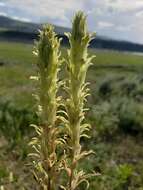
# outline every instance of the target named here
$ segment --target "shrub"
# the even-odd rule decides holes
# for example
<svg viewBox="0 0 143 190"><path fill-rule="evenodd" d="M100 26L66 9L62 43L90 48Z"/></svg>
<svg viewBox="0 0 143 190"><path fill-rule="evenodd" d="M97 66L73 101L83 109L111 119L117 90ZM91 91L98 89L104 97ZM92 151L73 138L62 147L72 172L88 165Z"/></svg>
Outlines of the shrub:
<svg viewBox="0 0 143 190"><path fill-rule="evenodd" d="M123 130L125 133L134 134L134 135L139 133L140 131L142 134L143 130L143 121L142 117L143 111L142 107L139 103L134 101L133 99L129 98L122 98L117 107L119 120L119 128Z"/></svg>
<svg viewBox="0 0 143 190"><path fill-rule="evenodd" d="M116 167L114 172L113 174L114 178L113 183L113 189L115 190L119 190L128 189L128 188L130 185L130 178L132 177L133 173L133 167L127 164L124 164L120 165Z"/></svg>
<svg viewBox="0 0 143 190"><path fill-rule="evenodd" d="M101 137L106 137L111 136L118 130L118 126L119 120L116 112L115 111L117 110L113 110L113 107L111 103L107 102L103 102L102 104L93 106L92 111L92 121L94 126L95 124L95 129L98 135L103 136Z"/></svg>
<svg viewBox="0 0 143 190"><path fill-rule="evenodd" d="M33 110L30 110L29 107L21 108L19 108L16 106L11 102L7 101L8 102L2 102L0 105L0 125L1 123L0 131L9 142L10 146L14 146L20 144L23 139L31 130L29 126L31 122L32 121L36 123L37 123L37 118L35 113L33 113Z"/></svg>
<svg viewBox="0 0 143 190"><path fill-rule="evenodd" d="M105 80L107 81L103 81L100 85L99 90L99 96L101 96L103 98L107 98L111 95L112 91L111 81L109 80Z"/></svg>

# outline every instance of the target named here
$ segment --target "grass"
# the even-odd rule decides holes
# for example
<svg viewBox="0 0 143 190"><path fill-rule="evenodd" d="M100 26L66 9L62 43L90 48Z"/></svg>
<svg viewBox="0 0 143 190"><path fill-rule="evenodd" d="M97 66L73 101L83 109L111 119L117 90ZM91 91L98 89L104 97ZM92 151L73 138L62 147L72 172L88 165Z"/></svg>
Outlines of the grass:
<svg viewBox="0 0 143 190"><path fill-rule="evenodd" d="M30 94L31 96L31 87L31 83L29 79L32 74L33 74L33 70L34 66L31 64L34 63L34 58L32 55L32 45L26 44L15 43L1 42L0 47L0 59L3 64L5 65L0 67L0 83L1 89L0 94L0 98L5 100L10 99L8 98L18 101L21 105L21 101L23 98L28 96L30 98L24 98L23 102L24 104L26 99L29 103L29 99L31 102ZM19 96L21 100L19 101ZM22 95L25 94L25 96Z"/></svg>
<svg viewBox="0 0 143 190"><path fill-rule="evenodd" d="M34 58L32 55L33 45L29 44L20 43L8 42L1 42L0 45L0 59L3 60L7 60L15 62L15 61L18 62L22 63L29 64L34 62ZM132 64L134 65L139 64L139 65L143 63L142 56L137 55L130 53L125 53L116 51L98 50L91 49L90 51L93 55L96 51L96 56L97 56L94 62L98 65L98 64L102 65L103 64L108 64L113 65L118 64L116 65L125 64ZM65 48L63 48L63 51L65 55Z"/></svg>
<svg viewBox="0 0 143 190"><path fill-rule="evenodd" d="M1 42L0 45L0 59L3 60L9 61L12 62L18 62L22 63L29 64L33 63L33 59L34 59L32 55L32 50L33 46L28 44L21 43L17 43L11 42L12 43L6 42Z"/></svg>
<svg viewBox="0 0 143 190"><path fill-rule="evenodd" d="M96 151L96 156L90 160L89 159L85 169L89 170L94 166L94 170L100 170L103 175L92 182L91 190L95 189L102 190L116 190L115 186L119 180L121 184L118 184L118 190L124 190L126 185L132 190L140 190L143 186L143 176L141 171L143 167L143 162L141 158L143 158L142 143L140 136L142 137L142 117L139 118L140 108L143 103L143 79L142 75L143 69L143 57L129 53L125 53L114 51L96 50L90 49L91 54L97 54L93 64L88 73L88 81L90 81L91 93L89 100L90 111L88 117L93 127L92 136L94 137L84 146L88 146ZM28 78L36 72L34 64L35 60L32 54L33 45L20 43L8 42L0 42L0 62L4 63L0 68L0 103L10 101L15 105L16 110L20 108L31 107L35 109L35 102L31 95L34 91L36 85ZM7 172L13 172L17 179L8 189L20 189L22 186L26 189L33 189L34 180L28 177L31 176L29 170L25 166L26 160L21 160L20 152L25 151L25 147L16 148L9 151L6 143L2 136L0 136L0 150L1 154L0 159L0 166L7 167ZM3 181L7 180L6 172L0 171L0 180ZM104 115L104 118L97 117L96 113L99 109ZM128 176L124 176L130 169L130 164L134 171ZM133 129L133 134L124 130L131 126ZM121 123L124 127L122 132L118 132L119 126ZM66 57L66 48L63 48L62 54ZM135 136L134 129L139 131L139 136ZM123 171L120 171L120 165L123 165ZM24 142L28 141L28 137L24 138ZM95 129L96 124L101 124ZM120 113L118 110L120 104ZM119 172L121 176L117 176ZM113 129L114 125L117 127Z"/></svg>
<svg viewBox="0 0 143 190"><path fill-rule="evenodd" d="M0 61L5 63L4 67L0 67L0 84L1 88L0 95L1 98L7 98L7 96L15 97L15 92L19 94L24 93L29 94L31 83L30 81L29 83L29 78L33 73L35 59L33 55L32 54L33 46L29 44L9 42L1 42L0 45ZM94 61L94 64L96 67L99 66L98 69L102 69L103 65L110 69L109 71L110 73L113 68L110 67L112 66L116 66L114 67L121 65L123 66L128 65L127 69L134 65L135 67L140 69L143 65L143 61L142 56L139 56L127 53L116 52L112 51L90 50L92 54L96 53L96 57ZM66 56L66 52L64 47L63 49L63 53L65 57ZM95 72L92 68L91 74ZM121 68L124 69L126 68Z"/></svg>
<svg viewBox="0 0 143 190"><path fill-rule="evenodd" d="M95 49L96 53L96 57L97 55L96 62L97 66L99 64L103 65L102 64L106 65L104 64L115 65L123 65L121 64L130 65L139 65L143 64L142 56L137 55L130 53L126 53L115 51L102 50L98 50L96 51ZM92 53L94 53L94 50L91 50Z"/></svg>

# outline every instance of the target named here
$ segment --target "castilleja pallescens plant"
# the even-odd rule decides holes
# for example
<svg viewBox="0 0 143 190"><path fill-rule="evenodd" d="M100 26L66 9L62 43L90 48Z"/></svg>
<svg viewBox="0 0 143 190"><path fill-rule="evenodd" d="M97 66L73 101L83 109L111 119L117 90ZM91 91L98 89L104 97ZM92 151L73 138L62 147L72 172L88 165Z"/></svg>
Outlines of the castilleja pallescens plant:
<svg viewBox="0 0 143 190"><path fill-rule="evenodd" d="M34 49L34 53L37 57L37 61L38 75L31 78L38 80L39 88L38 95L36 95L38 100L38 112L40 120L39 126L33 125L37 133L37 136L33 138L30 143L35 151L29 155L33 157L34 170L34 174L41 187L41 189L46 190L53 190L57 189L58 180L62 166L61 162L61 158L58 157L57 151L58 147L63 143L63 139L59 138L60 127L59 129L56 123L57 121L57 116L58 100L57 93L59 86L58 75L59 67L61 63L59 48L60 46L60 40L57 38L52 26L48 25L49 26L44 26L42 30L39 35L39 40L36 44Z"/></svg>
<svg viewBox="0 0 143 190"><path fill-rule="evenodd" d="M87 31L86 18L83 12L78 12L75 16L73 20L72 33L67 34L70 44L70 49L68 50L67 63L68 76L67 83L65 83L65 89L67 93L67 96L60 99L57 95L60 83L58 79L58 73L61 62L60 53L59 51L60 43L51 25L45 26L40 33L39 40L36 44L34 53L37 58L38 76L33 77L39 84L39 94L38 92L39 107L38 114L39 112L40 124L37 126L33 125L38 135L32 139L31 144L34 149L34 153L30 154L33 158L33 163L35 168L34 173L35 177L43 190L56 190L59 188L66 190L76 190L80 184L84 182L88 186L88 178L97 175L93 172L92 174L88 174L78 165L79 161L93 152L94 151L84 151L81 145L81 137L88 137L87 133L90 129L90 125L85 122L85 111L86 113L85 104L86 98L89 94L89 89L87 88L86 75L88 69L94 56L88 56L88 45L93 36ZM63 170L66 170L67 176L64 180L60 179Z"/></svg>
<svg viewBox="0 0 143 190"><path fill-rule="evenodd" d="M90 65L92 60L95 56L88 56L88 47L93 35L89 34L87 30L86 17L83 12L79 11L75 16L73 20L72 32L67 34L70 44L70 48L68 51L67 69L68 71L68 81L65 89L68 93L68 97L65 102L65 107L67 114L67 118L65 122L69 137L70 137L68 144L71 150L69 155L67 155L67 162L65 162L65 167L68 174L69 181L67 187L63 187L64 189L69 190L75 190L84 181L88 186L89 184L87 179L92 176L97 175L94 173L90 174L86 174L82 169L79 169L78 164L79 161L93 152L94 151L83 151L81 145L80 141L81 137L88 137L87 133L90 129L90 125L85 122L85 113L87 109L84 108L84 103L85 105L86 98L89 94L89 90L87 87L87 83L85 82L86 76L87 71Z"/></svg>

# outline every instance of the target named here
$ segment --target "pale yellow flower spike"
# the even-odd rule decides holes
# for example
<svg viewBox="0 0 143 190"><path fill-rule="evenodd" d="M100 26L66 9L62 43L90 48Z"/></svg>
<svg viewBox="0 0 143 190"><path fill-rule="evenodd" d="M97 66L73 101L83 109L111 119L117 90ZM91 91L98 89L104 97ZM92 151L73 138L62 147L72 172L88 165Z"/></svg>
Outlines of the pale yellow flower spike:
<svg viewBox="0 0 143 190"><path fill-rule="evenodd" d="M67 168L70 170L69 183L67 186L67 190L75 190L83 182L87 184L87 188L89 186L87 178L96 174L86 174L84 171L77 169L77 167L79 160L94 152L92 151L83 151L80 142L80 137L88 137L86 132L90 130L90 125L85 123L84 120L85 111L84 106L85 101L88 94L89 89L86 87L87 85L85 82L86 75L88 68L91 64L91 62L94 56L90 57L88 54L88 49L89 43L92 37L87 30L86 17L83 12L80 11L74 16L72 30L71 34L67 34L70 44L70 48L68 51L68 61L67 65L69 73L68 83L66 88L68 91L69 97L66 101L66 109L68 116L67 123L66 125L69 132L70 139L69 144L70 148L72 151L71 155L69 155L69 161L67 161Z"/></svg>
<svg viewBox="0 0 143 190"><path fill-rule="evenodd" d="M34 52L37 58L38 76L32 78L39 82L39 88L38 99L39 101L38 106L39 110L38 111L40 120L40 125L38 126L33 125L37 134L37 136L33 138L30 143L35 151L31 155L34 159L33 163L35 168L33 172L35 178L39 183L42 189L47 190L55 190L58 185L58 181L62 164L60 158L56 152L57 147L63 143L63 140L59 138L60 129L56 126L58 102L57 93L59 87L58 76L59 67L61 62L59 49L60 45L60 41L56 36L54 29L51 25L47 25L49 26L44 26L39 35L39 40L36 44Z"/></svg>

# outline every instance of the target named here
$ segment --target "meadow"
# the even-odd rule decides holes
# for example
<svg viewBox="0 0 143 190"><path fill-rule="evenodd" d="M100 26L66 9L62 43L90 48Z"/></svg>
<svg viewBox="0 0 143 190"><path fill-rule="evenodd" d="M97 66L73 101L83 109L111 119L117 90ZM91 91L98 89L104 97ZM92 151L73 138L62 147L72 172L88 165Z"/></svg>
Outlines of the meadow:
<svg viewBox="0 0 143 190"><path fill-rule="evenodd" d="M88 72L87 81L90 81L91 96L88 97L88 106L90 109L87 115L88 121L92 124L91 139L83 141L83 145L88 148L92 148L97 154L91 157L81 164L87 171L94 170L102 174L92 180L90 190L143 190L143 144L142 140L143 134L143 62L143 56L129 53L113 51L90 49L90 54L97 54ZM34 189L35 180L33 179L28 165L29 161L27 155L30 149L27 144L33 133L32 128L29 127L30 123L35 123L39 121L36 115L36 102L32 96L36 88L35 83L30 80L30 76L36 74L36 60L32 55L33 45L24 43L6 42L1 42L0 45L0 153L0 186L12 190L18 189L22 190ZM66 47L63 47L62 52L66 57ZM60 72L61 78L64 74L63 71Z"/></svg>

